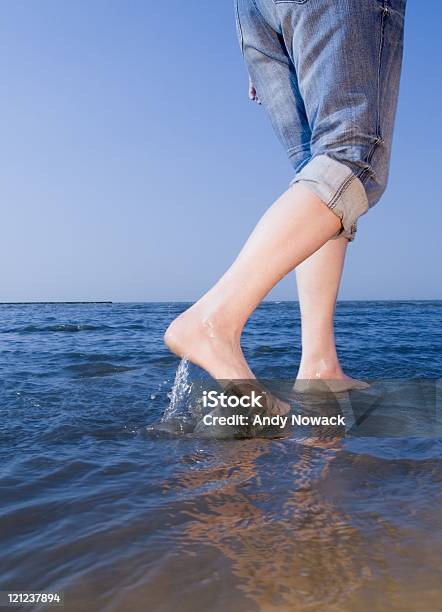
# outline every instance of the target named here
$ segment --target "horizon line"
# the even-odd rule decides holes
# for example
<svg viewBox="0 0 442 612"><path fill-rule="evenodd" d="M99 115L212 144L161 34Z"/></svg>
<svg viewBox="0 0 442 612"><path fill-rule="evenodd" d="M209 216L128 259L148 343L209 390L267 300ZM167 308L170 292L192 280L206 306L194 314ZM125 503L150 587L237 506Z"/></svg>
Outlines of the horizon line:
<svg viewBox="0 0 442 612"><path fill-rule="evenodd" d="M71 305L106 304L110 305L115 304L165 304L169 303L184 304L192 304L197 300L127 300L123 301L101 300L66 300L57 301L51 300L49 301L20 301L0 302L0 306L5 305L55 305L60 304ZM338 299L336 303L349 302L441 302L442 298L363 298L347 299ZM267 300L263 300L260 304L267 303L299 303L299 299L271 299Z"/></svg>

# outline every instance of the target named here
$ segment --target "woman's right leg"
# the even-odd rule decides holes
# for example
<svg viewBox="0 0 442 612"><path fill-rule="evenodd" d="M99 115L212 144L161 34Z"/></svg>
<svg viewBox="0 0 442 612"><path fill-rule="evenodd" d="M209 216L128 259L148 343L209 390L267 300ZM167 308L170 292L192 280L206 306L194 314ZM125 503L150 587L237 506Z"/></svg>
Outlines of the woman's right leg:
<svg viewBox="0 0 442 612"><path fill-rule="evenodd" d="M296 274L302 326L302 356L297 378L301 379L322 378L330 379L337 378L344 378L344 374L340 366L335 345L333 322L339 285L343 268L348 240L344 236L334 240L330 240L296 269Z"/></svg>
<svg viewBox="0 0 442 612"><path fill-rule="evenodd" d="M296 273L302 325L302 357L297 376L298 381L297 388L303 386L307 389L309 385L303 384L308 381L320 379L325 380L339 380L346 385L340 384L340 389L360 388L367 387L366 383L353 379L345 374L342 369L337 354L334 335L334 316L337 298L345 257L348 242L347 238L342 236L334 240L330 240L311 256L296 268Z"/></svg>
<svg viewBox="0 0 442 612"><path fill-rule="evenodd" d="M405 7L406 0L385 0L367 3L351 0L342 4L329 0L313 0L305 2L275 2L271 0L237 0L237 11L243 52L259 97L268 112L277 133L291 158L299 152L310 129L307 162L301 163L294 180L310 187L342 220L341 238L328 243L300 266L297 272L303 327L303 352L298 378L330 378L344 380L351 386L359 386L358 381L349 380L342 371L337 357L333 332L333 317L347 241L354 239L357 218L378 200L386 184L401 66ZM277 41L281 41L292 68L285 74L284 61L278 51ZM307 126L296 148L297 131L296 125Z"/></svg>

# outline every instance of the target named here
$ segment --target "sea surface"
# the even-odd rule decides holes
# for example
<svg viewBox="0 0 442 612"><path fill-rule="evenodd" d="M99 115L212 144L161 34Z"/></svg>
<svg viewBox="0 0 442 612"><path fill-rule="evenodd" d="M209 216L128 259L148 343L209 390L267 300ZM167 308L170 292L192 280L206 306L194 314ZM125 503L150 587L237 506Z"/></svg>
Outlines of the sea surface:
<svg viewBox="0 0 442 612"><path fill-rule="evenodd" d="M180 391L203 375L196 367L182 368L178 387L171 393L179 361L163 346L162 335L169 322L187 306L181 303L0 305L0 590L63 593L65 611L178 611L182 612L303 611L388 611L439 612L442 608L442 505L441 434L442 302L372 302L339 302L335 319L339 355L348 374L373 382L367 393L383 393L383 418L371 429L331 441L289 433L282 437L254 437L247 439L204 437L188 429L158 427L159 423L180 422ZM300 357L300 321L297 303L264 303L248 323L243 340L245 354L256 374L265 379L293 380Z"/></svg>

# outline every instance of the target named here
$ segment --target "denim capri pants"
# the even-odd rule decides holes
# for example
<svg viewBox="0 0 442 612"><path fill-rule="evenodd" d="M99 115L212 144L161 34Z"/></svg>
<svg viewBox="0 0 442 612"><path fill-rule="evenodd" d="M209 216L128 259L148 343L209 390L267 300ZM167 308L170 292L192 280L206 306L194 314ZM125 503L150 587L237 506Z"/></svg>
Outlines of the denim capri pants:
<svg viewBox="0 0 442 612"><path fill-rule="evenodd" d="M353 241L356 231L358 218L378 201L386 188L402 61L405 7L406 0L235 0L237 28L242 52L252 81L276 133L283 145L295 170L295 176L291 184L302 182L321 199L341 220L341 234Z"/></svg>

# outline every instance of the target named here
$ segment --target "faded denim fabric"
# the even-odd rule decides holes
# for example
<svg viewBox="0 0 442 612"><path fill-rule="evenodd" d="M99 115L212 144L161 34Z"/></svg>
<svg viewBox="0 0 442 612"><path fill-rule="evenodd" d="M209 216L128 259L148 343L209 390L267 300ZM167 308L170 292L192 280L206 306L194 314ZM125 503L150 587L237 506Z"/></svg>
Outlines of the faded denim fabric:
<svg viewBox="0 0 442 612"><path fill-rule="evenodd" d="M378 201L386 187L401 71L406 0L235 0L238 34L243 54L258 95L269 116L275 131L287 152L296 173L292 183L303 182L325 202L342 221L342 233L350 240L354 238L358 218Z"/></svg>

